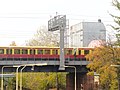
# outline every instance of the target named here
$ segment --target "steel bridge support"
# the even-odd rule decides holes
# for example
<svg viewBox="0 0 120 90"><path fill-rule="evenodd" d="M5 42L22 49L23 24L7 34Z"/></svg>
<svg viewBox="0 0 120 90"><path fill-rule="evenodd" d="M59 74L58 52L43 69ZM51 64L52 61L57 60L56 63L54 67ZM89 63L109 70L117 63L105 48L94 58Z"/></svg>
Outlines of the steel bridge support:
<svg viewBox="0 0 120 90"><path fill-rule="evenodd" d="M76 90L93 90L94 86L94 80L93 76L89 76L85 74L80 73L76 73L78 74L75 76L77 76L77 80L76 85L77 83L76 88ZM75 85L74 82L75 84L74 80L75 82L74 77L75 79L74 73L69 73L68 75L67 73L66 80L66 90L74 90Z"/></svg>

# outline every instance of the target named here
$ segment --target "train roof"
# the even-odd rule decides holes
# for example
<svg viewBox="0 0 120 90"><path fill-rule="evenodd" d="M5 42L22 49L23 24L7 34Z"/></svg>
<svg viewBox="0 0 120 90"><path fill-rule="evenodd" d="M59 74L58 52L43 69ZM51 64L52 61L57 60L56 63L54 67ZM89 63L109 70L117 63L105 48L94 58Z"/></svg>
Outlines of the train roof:
<svg viewBox="0 0 120 90"><path fill-rule="evenodd" d="M61 48L59 47L53 47L41 46L0 46L0 48ZM76 48L74 49L81 48L87 48L85 49L94 48L92 47L64 47L67 48Z"/></svg>

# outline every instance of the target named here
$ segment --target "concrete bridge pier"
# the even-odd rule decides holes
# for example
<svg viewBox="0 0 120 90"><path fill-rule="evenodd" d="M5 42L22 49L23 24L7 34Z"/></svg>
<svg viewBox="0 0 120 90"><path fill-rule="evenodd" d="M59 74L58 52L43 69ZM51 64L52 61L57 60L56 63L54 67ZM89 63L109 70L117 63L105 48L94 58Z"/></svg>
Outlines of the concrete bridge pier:
<svg viewBox="0 0 120 90"><path fill-rule="evenodd" d="M94 90L94 77L93 76L89 76L85 74L77 73L76 76L76 80L77 78L76 83L76 90ZM66 90L75 90L75 78L74 73L70 73L66 75Z"/></svg>

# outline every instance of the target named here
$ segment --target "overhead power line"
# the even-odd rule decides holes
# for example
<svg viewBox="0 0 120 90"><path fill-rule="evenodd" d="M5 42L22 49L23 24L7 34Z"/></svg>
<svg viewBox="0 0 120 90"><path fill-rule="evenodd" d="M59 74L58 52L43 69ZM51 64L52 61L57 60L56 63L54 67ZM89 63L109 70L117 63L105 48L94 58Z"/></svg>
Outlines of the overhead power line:
<svg viewBox="0 0 120 90"><path fill-rule="evenodd" d="M44 15L51 16L55 16L55 13L0 13L0 15ZM98 16L92 15L94 16L90 15L84 15L80 14L82 15L78 14L66 14L66 16L69 16L74 17L72 16L79 17L77 16L84 17L95 17L99 18L97 17L102 18L109 18L111 17ZM34 17L23 17L25 16L21 17L22 16L18 17L11 17L13 16L9 17L10 16L6 17L8 16L4 17L0 17L3 18L36 18ZM39 18L38 16L37 18Z"/></svg>
<svg viewBox="0 0 120 90"><path fill-rule="evenodd" d="M42 20L42 17L0 17L1 18L27 18L25 19L30 18L31 19L32 18L36 19L41 18Z"/></svg>
<svg viewBox="0 0 120 90"><path fill-rule="evenodd" d="M45 18L41 17L0 17L0 18L4 18L15 19L23 19L21 18L26 19L47 19L44 17ZM87 19L82 18L84 19L74 18L69 18L69 20L76 20L85 21L83 20L88 21L95 21L97 20L90 20L89 18L89 20L86 18ZM104 20L103 22L115 22L111 20L111 21ZM100 19L102 19L101 17ZM97 17L96 16L96 18L97 18ZM99 19L99 18L98 17L98 19Z"/></svg>

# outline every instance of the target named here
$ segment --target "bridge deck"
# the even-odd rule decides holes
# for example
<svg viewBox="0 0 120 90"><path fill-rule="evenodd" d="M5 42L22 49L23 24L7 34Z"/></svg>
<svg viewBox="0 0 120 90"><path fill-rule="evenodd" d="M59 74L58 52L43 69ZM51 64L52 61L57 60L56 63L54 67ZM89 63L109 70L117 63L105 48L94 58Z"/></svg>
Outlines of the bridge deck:
<svg viewBox="0 0 120 90"><path fill-rule="evenodd" d="M60 61L46 61L48 60L44 61L16 61L10 60L8 61L0 61L0 65L17 65L26 64L30 64L43 63L47 63L47 65L60 65ZM86 61L69 61L65 62L65 65L86 65L90 62Z"/></svg>

